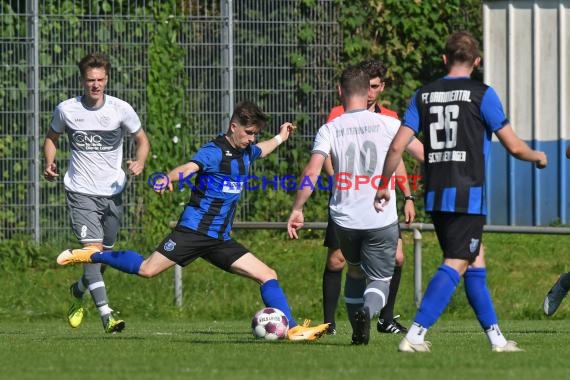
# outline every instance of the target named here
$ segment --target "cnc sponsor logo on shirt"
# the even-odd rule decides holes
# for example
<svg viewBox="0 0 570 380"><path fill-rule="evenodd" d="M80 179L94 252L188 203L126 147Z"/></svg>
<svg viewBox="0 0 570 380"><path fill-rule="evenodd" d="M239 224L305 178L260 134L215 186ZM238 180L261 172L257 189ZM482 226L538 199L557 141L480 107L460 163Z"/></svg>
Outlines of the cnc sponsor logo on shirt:
<svg viewBox="0 0 570 380"><path fill-rule="evenodd" d="M97 134L92 132L80 131L75 131L72 135L72 140L74 145L78 148L83 151L110 151L114 147L104 144L104 140L101 136Z"/></svg>

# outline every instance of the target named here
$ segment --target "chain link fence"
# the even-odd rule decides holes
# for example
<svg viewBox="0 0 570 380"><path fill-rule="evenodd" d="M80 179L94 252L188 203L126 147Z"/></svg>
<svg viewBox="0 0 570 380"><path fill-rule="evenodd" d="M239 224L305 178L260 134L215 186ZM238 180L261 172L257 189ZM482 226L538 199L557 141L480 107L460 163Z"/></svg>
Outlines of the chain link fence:
<svg viewBox="0 0 570 380"><path fill-rule="evenodd" d="M276 125L288 120L305 120L301 137L309 141L325 119L330 107L336 103L335 68L339 66L341 39L333 1L319 0L311 8L296 0L258 1L254 0L116 1L23 0L0 2L0 53L2 57L0 68L0 239L10 239L19 236L32 236L38 241L71 239L72 235L69 226L62 181L48 183L41 178L43 167L42 144L50 124L52 110L60 101L81 94L77 63L82 56L92 51L103 51L109 55L112 63L108 93L130 102L146 125L146 90L149 68L148 49L152 36L153 12L158 5L170 5L171 16L183 25L177 41L185 52L184 69L188 79L182 109L196 127L192 131L203 143L226 128L234 102L246 99L258 102ZM137 187L146 186L144 179L131 182L123 198L127 206L123 227L126 232L142 228L134 223L133 212L141 206L135 195ZM57 161L63 175L68 157L68 145L63 137L59 141ZM182 162L190 157L192 147L177 147ZM132 157L134 146L126 140L124 158ZM247 221L247 196L240 218ZM301 43L308 34L312 42ZM303 96L297 94L305 89Z"/></svg>

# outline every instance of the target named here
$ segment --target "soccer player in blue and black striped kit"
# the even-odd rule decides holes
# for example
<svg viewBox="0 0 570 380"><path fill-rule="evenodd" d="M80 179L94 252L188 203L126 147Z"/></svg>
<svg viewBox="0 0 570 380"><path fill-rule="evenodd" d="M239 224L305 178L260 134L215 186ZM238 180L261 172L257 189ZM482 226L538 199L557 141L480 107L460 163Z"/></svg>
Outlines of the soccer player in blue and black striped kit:
<svg viewBox="0 0 570 380"><path fill-rule="evenodd" d="M248 187L247 182L253 161L268 155L289 137L295 126L288 122L281 125L279 134L268 140L255 143L256 138L267 123L267 117L256 104L246 101L237 104L231 118L227 133L219 136L199 149L190 161L170 171L167 178L162 178L155 183L154 190L161 193L167 188L173 190L172 182L181 181L181 185L190 187L192 191L190 198L175 228L159 245L154 253L145 259L139 253L127 250L123 251L98 252L90 248L63 251L58 257L58 263L64 265L85 262L104 263L124 272L145 277L153 277L175 265L186 266L200 257L221 269L253 280L260 284L260 292L264 305L282 310L289 320L289 340L315 340L327 331L328 323L311 327L308 320L300 326L292 316L287 299L278 281L276 272L230 236L237 205L243 189Z"/></svg>
<svg viewBox="0 0 570 380"><path fill-rule="evenodd" d="M539 169L547 166L547 158L544 152L533 150L516 135L504 113L500 100L493 88L469 77L481 61L478 43L468 32L457 32L450 36L446 42L443 61L449 71L446 76L420 88L414 95L404 116L404 120L389 149L382 174L387 178L393 173L407 144L415 134L423 133L424 155L425 207L432 217L437 237L443 252L443 262L431 279L411 327L399 345L399 352L430 352L431 343L424 340L427 330L434 325L449 303L462 276L467 298L490 342L492 352L513 352L522 351L514 341L506 340L499 329L497 317L486 282L487 272L481 247L483 227L487 210L485 180L485 169L493 132L509 153L518 159L534 163ZM390 192L379 189L374 200L374 206L378 212L383 212L390 199Z"/></svg>

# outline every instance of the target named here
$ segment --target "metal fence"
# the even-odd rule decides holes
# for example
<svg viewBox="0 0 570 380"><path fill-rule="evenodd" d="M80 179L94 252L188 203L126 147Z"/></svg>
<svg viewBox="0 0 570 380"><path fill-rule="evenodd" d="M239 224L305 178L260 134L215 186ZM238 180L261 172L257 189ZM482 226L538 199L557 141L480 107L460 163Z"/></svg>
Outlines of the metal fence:
<svg viewBox="0 0 570 380"><path fill-rule="evenodd" d="M302 2L291 0L259 1L255 0L121 1L22 0L0 2L0 52L2 59L0 72L0 238L7 239L20 235L33 235L38 242L47 239L69 239L71 235L68 222L62 183L48 184L39 177L43 169L42 144L49 127L52 111L60 101L79 94L80 88L76 64L83 54L95 50L102 50L110 56L113 65L108 91L132 104L144 123L146 118L146 89L149 65L147 51L151 38L149 26L153 20L152 8L162 3L172 4L171 16L181 23L183 32L178 37L178 43L186 52L184 69L189 81L185 92L192 101L183 100L183 113L201 128L185 132L194 134L205 141L226 128L234 102L247 98L259 102L274 124L293 119L301 112L309 118L303 136L309 140L325 119L329 109L336 101L334 67L338 65L341 41L333 0L319 0L309 10ZM294 81L300 76L310 81L312 92L300 103L290 94L296 90ZM128 211L136 208L134 193L139 183L130 184L124 197ZM59 141L58 162L64 171L68 147L64 138ZM313 43L300 46L297 34L308 28L314 33ZM301 53L310 60L292 74L291 61ZM131 212L127 212L123 223L125 233L140 227L134 225ZM189 147L180 146L176 152L182 159L190 156ZM132 144L126 143L125 158L132 155ZM247 197L243 211L247 214Z"/></svg>

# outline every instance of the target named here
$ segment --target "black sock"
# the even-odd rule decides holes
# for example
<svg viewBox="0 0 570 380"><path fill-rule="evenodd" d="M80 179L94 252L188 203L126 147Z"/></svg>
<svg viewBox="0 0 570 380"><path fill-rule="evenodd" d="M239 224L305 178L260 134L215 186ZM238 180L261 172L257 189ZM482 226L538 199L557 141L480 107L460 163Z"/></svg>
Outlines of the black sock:
<svg viewBox="0 0 570 380"><path fill-rule="evenodd" d="M334 327L335 323L335 317L339 298L341 289L342 271L333 271L326 267L323 274L322 288L323 296L323 307L324 323L331 323Z"/></svg>
<svg viewBox="0 0 570 380"><path fill-rule="evenodd" d="M402 267L395 266L393 275L390 283L388 299L386 305L382 310L380 314L379 318L389 323L392 322L394 315L394 308L399 287L401 278Z"/></svg>

